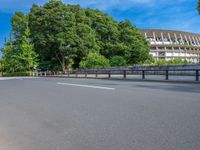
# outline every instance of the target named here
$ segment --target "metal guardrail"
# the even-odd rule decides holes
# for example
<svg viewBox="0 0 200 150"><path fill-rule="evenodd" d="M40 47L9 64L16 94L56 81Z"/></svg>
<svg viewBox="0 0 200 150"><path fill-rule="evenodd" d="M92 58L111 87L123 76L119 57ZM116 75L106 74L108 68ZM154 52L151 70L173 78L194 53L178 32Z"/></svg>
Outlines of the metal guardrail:
<svg viewBox="0 0 200 150"><path fill-rule="evenodd" d="M200 69L168 69L164 70L148 69L143 70L143 69L103 69L86 69L82 70L76 70L68 71L65 73L60 72L56 71L52 71L38 72L38 76L42 76L55 77L59 76L60 77L72 77L73 74L73 77L77 77L80 75L84 75L85 79L86 77L87 79L88 75L94 75L95 78L98 78L99 75L105 75L108 77L106 78L111 78L113 74L114 75L122 75L124 79L126 79L128 75L141 75L141 79L146 79L146 76L149 75L160 75L165 76L165 80L169 80L169 77L172 76L178 76L176 77L187 76L194 77L195 82L196 81L199 81L200 71Z"/></svg>

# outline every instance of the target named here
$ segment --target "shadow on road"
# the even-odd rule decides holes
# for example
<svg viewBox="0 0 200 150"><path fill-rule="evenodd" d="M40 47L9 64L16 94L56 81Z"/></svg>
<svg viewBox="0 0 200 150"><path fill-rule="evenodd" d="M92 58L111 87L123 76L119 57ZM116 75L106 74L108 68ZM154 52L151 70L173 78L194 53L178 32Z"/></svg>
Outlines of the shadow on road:
<svg viewBox="0 0 200 150"><path fill-rule="evenodd" d="M195 93L199 93L200 95L200 85L196 84L181 84L177 85L173 84L164 84L160 83L160 84L147 85L143 85L139 84L141 85L137 84L139 85L134 85L134 87L144 88L160 90L167 90L177 92L184 92Z"/></svg>

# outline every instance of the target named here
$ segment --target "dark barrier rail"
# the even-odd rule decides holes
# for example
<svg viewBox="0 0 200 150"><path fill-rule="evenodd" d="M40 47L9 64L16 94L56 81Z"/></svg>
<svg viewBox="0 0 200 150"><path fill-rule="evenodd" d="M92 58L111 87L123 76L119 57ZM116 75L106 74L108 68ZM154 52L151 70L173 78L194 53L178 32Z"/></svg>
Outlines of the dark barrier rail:
<svg viewBox="0 0 200 150"><path fill-rule="evenodd" d="M135 75L140 75L143 80L147 78L145 77L149 75L152 76L165 76L165 80L169 80L170 77L176 77L177 81L180 77L184 76L191 77L196 81L199 81L200 71L200 69L176 69L158 70L151 70L153 69L147 70L148 69L144 70L138 69L139 70L133 69L85 69L83 70L75 70L64 72L66 73L52 71L40 72L38 72L38 76L63 77L80 77L80 75L82 75L81 77L87 78L90 74L90 77L92 74L94 78L112 78L113 75L118 75L122 78L126 79L128 77L126 76ZM100 76L105 75L102 77Z"/></svg>

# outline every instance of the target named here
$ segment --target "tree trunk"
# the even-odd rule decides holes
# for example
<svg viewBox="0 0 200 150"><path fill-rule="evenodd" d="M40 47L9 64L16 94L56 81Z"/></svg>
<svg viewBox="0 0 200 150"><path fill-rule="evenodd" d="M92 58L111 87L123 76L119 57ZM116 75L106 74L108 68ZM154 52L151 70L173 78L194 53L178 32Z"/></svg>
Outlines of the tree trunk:
<svg viewBox="0 0 200 150"><path fill-rule="evenodd" d="M66 66L64 56L62 59L62 65L61 63L62 71L64 74L66 71Z"/></svg>

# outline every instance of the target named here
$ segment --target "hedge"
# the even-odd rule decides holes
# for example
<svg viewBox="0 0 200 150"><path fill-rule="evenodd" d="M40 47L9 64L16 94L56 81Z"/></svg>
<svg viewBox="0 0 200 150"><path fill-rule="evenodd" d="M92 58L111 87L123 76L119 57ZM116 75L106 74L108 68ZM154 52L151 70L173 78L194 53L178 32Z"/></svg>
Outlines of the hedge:
<svg viewBox="0 0 200 150"><path fill-rule="evenodd" d="M30 76L30 72L14 72L10 73L4 73L4 75L2 76L9 77L22 76Z"/></svg>

